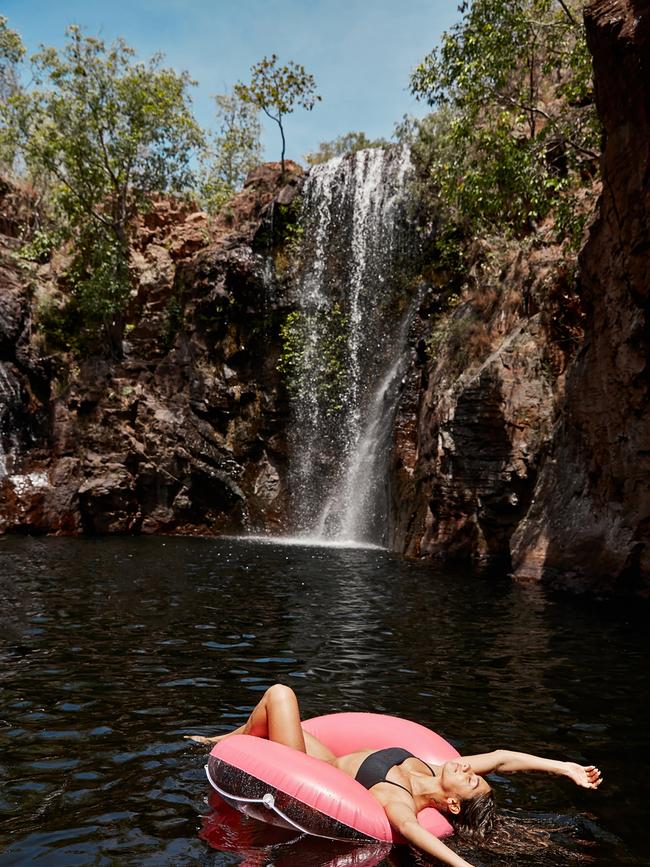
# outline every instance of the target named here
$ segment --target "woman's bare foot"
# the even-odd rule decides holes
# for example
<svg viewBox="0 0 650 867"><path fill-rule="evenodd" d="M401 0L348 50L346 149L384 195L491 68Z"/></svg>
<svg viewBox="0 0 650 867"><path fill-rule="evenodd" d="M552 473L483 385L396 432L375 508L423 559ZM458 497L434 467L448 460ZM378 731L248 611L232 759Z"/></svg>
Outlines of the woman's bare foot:
<svg viewBox="0 0 650 867"><path fill-rule="evenodd" d="M213 745L230 736L236 734L240 734L244 733L246 726L244 725L230 732L215 736L209 737L194 735L184 736L184 739L188 739L206 745Z"/></svg>
<svg viewBox="0 0 650 867"><path fill-rule="evenodd" d="M200 744L209 745L213 745L219 741L224 736L211 737L207 737L196 735L192 735L188 736L184 736L184 739L190 740Z"/></svg>

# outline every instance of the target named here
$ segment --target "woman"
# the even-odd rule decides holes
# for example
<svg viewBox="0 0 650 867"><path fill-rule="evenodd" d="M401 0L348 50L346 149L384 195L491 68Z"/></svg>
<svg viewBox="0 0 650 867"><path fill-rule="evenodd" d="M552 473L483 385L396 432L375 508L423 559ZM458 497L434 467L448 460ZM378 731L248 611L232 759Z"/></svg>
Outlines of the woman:
<svg viewBox="0 0 650 867"><path fill-rule="evenodd" d="M540 771L569 777L579 786L594 789L601 784L600 771L594 767L542 758L526 754L504 750L460 758L437 765L428 766L423 761L397 746L388 750L373 751L367 750L337 757L322 743L302 729L298 702L293 690L278 683L267 690L245 724L233 732L215 737L188 736L192 741L212 745L233 734L245 734L265 738L285 745L332 764L364 785L383 807L391 826L408 841L423 851L454 867L472 867L465 860L420 825L417 820L417 813L429 805L445 813L458 830L479 838L487 838L494 827L496 816L491 788L482 775L494 772Z"/></svg>

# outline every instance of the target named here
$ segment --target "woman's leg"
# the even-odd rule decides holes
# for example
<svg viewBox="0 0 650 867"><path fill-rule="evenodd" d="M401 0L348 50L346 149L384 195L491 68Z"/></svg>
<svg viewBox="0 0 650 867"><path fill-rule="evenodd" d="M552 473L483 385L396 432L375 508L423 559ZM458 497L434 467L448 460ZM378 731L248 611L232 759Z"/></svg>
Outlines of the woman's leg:
<svg viewBox="0 0 650 867"><path fill-rule="evenodd" d="M306 752L311 756L332 763L335 761L336 757L334 753L324 744L314 736L303 730L303 735L305 740Z"/></svg>
<svg viewBox="0 0 650 867"><path fill-rule="evenodd" d="M299 705L294 692L290 688L280 684L276 684L267 690L261 700L253 710L247 722L234 731L226 734L210 738L199 736L186 736L186 738L205 744L213 744L233 734L246 734L271 740L307 753L304 734L301 727Z"/></svg>

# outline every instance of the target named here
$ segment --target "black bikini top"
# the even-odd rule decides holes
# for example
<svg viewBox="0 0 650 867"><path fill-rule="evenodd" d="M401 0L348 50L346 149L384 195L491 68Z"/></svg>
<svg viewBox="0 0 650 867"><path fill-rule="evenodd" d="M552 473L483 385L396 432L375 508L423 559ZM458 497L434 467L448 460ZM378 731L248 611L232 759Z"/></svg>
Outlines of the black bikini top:
<svg viewBox="0 0 650 867"><path fill-rule="evenodd" d="M408 751L399 747L387 748L374 752L363 760L354 778L367 789L381 782L385 782L399 787L412 794L405 786L386 779L386 775L391 768L401 764L409 758L418 758ZM423 762L435 778L435 772L424 760L418 759Z"/></svg>

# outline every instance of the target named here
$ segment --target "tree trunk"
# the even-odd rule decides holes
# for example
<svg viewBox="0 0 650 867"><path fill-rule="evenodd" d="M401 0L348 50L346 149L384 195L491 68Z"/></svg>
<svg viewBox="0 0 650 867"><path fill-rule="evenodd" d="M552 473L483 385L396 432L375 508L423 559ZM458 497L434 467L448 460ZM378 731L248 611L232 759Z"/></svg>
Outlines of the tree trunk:
<svg viewBox="0 0 650 867"><path fill-rule="evenodd" d="M281 182L285 181L284 180L285 168L285 154L286 142L283 128L282 123L280 118L278 122L281 134L282 141L281 164Z"/></svg>

